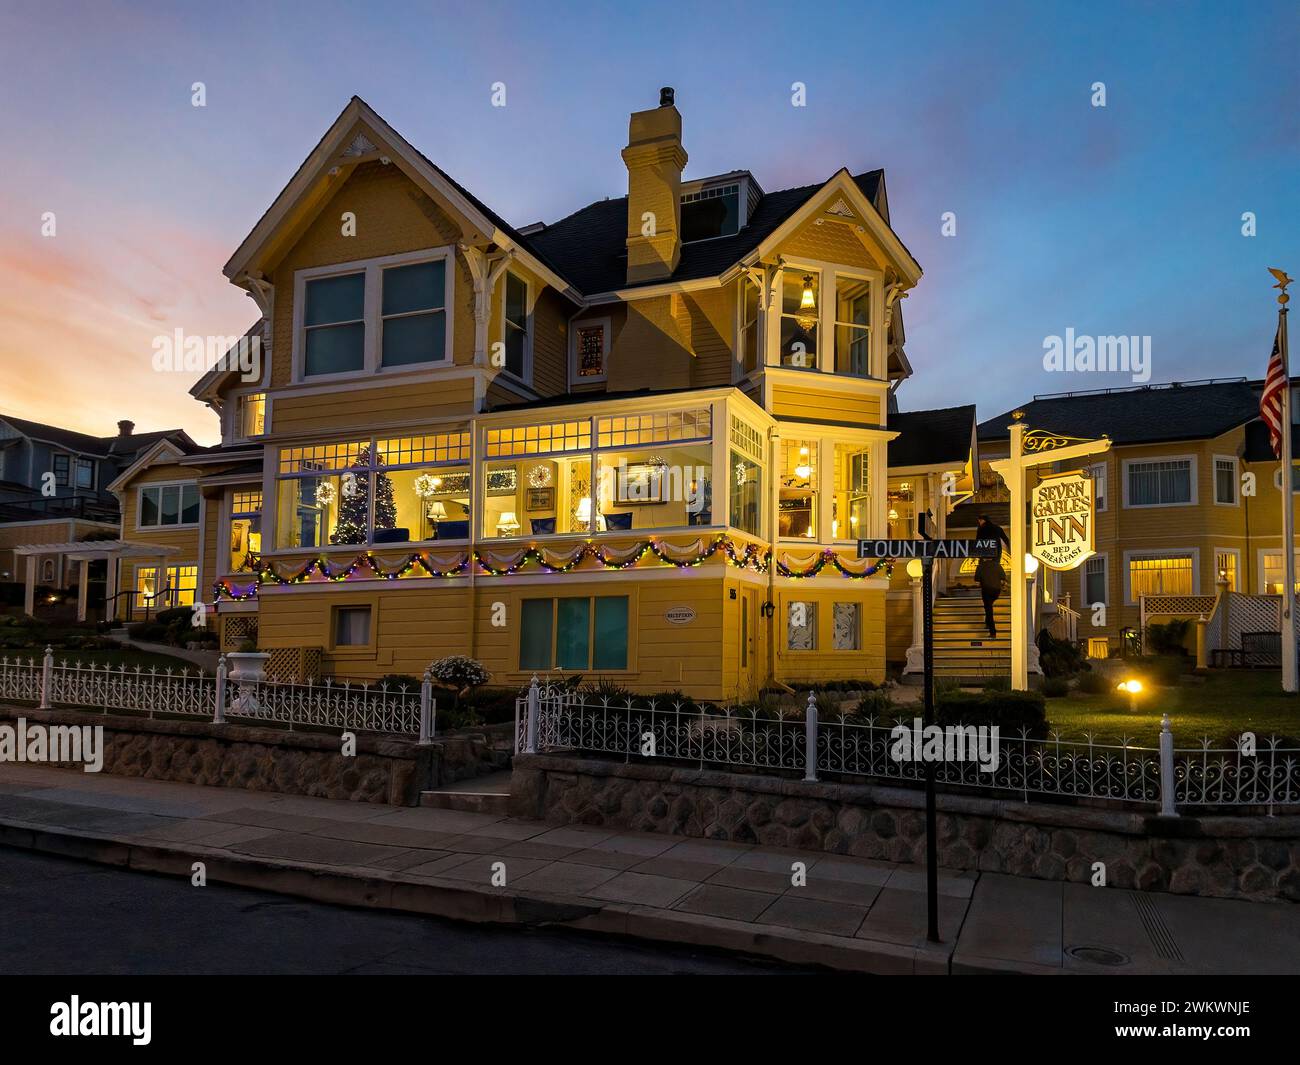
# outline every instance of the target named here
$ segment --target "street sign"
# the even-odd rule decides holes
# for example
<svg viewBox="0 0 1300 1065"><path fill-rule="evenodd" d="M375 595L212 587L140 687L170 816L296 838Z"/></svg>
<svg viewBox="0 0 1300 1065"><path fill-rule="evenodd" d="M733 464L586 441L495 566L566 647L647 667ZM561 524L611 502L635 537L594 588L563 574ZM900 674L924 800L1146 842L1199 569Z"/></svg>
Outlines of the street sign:
<svg viewBox="0 0 1300 1065"><path fill-rule="evenodd" d="M968 558L1001 558L1002 542L996 537L985 539L970 538L962 539L863 539L858 541L858 557L876 559L890 558L919 559Z"/></svg>

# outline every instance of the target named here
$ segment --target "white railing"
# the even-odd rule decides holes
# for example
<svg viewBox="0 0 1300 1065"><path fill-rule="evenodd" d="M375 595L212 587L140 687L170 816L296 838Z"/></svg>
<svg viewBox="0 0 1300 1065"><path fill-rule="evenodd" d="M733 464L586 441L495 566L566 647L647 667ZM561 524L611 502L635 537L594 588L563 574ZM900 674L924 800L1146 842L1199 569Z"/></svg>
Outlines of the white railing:
<svg viewBox="0 0 1300 1065"><path fill-rule="evenodd" d="M432 677L427 671L419 689L352 683L296 684L265 680L238 680L229 677L224 655L214 676L197 671L56 662L49 647L42 659L0 658L0 699L38 703L42 709L59 705L110 711L204 717L218 724L235 719L301 726L419 736L421 743L434 738L436 706L432 693Z"/></svg>
<svg viewBox="0 0 1300 1065"><path fill-rule="evenodd" d="M806 710L792 716L624 701L584 700L571 692L559 697L533 686L516 704L516 752L528 753L584 752L650 760L665 759L746 771L803 773L804 780L816 781L820 774L868 778L907 786L924 784L927 762L897 756L897 726L874 718L819 720L814 696L810 693ZM1156 807L1163 815L1174 816L1180 807L1274 807L1300 804L1300 749L1282 748L1276 740L1261 741L1257 754L1244 749L1176 749L1168 715L1163 718L1159 747L1097 743L1092 739L1068 740L1056 732L1039 739L1025 733L997 738L996 757L981 763L977 757L948 757L935 763L935 781L946 786L1012 793L1026 801L1032 795L1120 802ZM975 743L974 728L944 730L946 742ZM912 728L911 719L898 723Z"/></svg>

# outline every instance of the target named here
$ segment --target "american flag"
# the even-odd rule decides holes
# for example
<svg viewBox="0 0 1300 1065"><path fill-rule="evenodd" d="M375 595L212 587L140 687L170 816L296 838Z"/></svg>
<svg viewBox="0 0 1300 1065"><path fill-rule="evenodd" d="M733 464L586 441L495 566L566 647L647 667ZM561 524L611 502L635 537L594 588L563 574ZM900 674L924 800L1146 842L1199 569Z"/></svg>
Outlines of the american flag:
<svg viewBox="0 0 1300 1065"><path fill-rule="evenodd" d="M1280 459L1282 455L1281 441L1282 433L1282 408L1284 392L1286 385L1286 369L1283 361L1281 345L1281 326L1279 325L1267 370L1263 391L1261 397L1261 418L1268 425L1271 445L1275 456Z"/></svg>

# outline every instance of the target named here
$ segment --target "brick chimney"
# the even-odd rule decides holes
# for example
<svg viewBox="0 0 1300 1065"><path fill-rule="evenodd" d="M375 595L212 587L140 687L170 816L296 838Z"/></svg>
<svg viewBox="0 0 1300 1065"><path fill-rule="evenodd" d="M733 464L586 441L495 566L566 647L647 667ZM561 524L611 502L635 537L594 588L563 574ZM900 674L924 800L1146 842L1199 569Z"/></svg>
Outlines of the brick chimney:
<svg viewBox="0 0 1300 1065"><path fill-rule="evenodd" d="M124 419L117 422L119 433L119 437L129 437L133 434L134 428L134 421Z"/></svg>
<svg viewBox="0 0 1300 1065"><path fill-rule="evenodd" d="M676 270L680 256L680 197L682 172L688 158L681 141L681 116L674 104L674 89L665 86L662 90L658 108L633 113L630 118L628 144L621 154L628 171L627 280L628 284L667 279Z"/></svg>

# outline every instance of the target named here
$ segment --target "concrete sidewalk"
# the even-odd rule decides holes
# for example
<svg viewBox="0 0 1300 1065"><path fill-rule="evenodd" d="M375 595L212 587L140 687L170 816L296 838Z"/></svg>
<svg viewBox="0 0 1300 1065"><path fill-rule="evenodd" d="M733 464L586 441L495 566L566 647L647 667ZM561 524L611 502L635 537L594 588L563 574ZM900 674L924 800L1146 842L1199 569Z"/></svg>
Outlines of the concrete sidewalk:
<svg viewBox="0 0 1300 1065"><path fill-rule="evenodd" d="M1021 972L1030 973L1300 973L1300 907L1093 888L991 874L944 872L940 878L941 945L925 942L924 869L861 859L581 826L557 827L485 813L361 804L146 780L0 763L0 843L189 878L195 861L204 863L208 881L248 886L322 901L505 924L558 926L743 952L792 962L874 973ZM794 862L806 865L806 883L794 885Z"/></svg>

